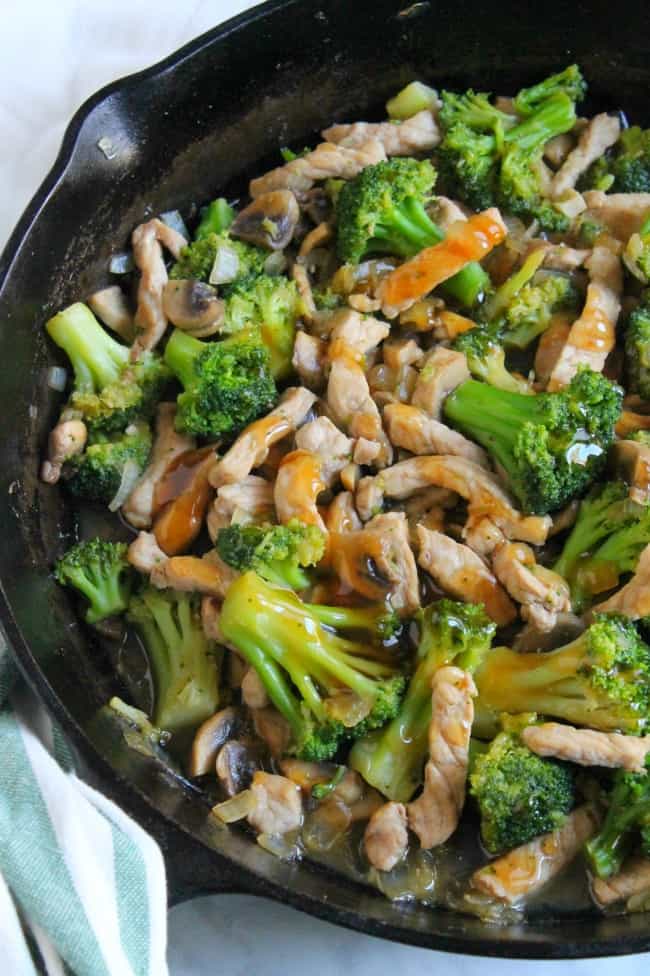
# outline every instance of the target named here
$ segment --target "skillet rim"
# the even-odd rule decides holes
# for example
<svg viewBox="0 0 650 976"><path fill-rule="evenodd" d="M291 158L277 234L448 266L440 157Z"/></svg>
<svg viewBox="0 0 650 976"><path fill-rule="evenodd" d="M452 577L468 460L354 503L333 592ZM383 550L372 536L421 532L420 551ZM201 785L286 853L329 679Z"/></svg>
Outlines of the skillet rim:
<svg viewBox="0 0 650 976"><path fill-rule="evenodd" d="M393 924L333 905L308 893L298 891L271 880L202 843L190 830L160 810L138 785L115 769L104 757L59 696L55 692L24 639L0 580L0 626L25 678L69 736L100 788L139 821L161 844L168 869L179 858L178 845L192 845L205 852L207 847L217 875L208 887L174 895L174 881L169 882L170 904L203 894L232 892L266 897L348 929L392 941L438 951L483 957L554 960L621 956L650 950L650 924L646 934L625 934L567 943L563 934L565 928L588 927L590 920L559 919L545 929L526 926L524 938L515 934L507 939L435 932L400 926L398 913ZM67 126L55 160L18 221L0 254L0 296L12 271L13 264L46 206L65 178L82 141L84 124L97 109L115 93L133 89L165 75L241 28L301 4L304 12L305 0L265 0L199 35L151 66L112 81L89 96L75 112ZM488 932L503 934L508 930L485 926ZM323 7L328 0L308 0L314 6ZM355 884L342 877L343 884Z"/></svg>

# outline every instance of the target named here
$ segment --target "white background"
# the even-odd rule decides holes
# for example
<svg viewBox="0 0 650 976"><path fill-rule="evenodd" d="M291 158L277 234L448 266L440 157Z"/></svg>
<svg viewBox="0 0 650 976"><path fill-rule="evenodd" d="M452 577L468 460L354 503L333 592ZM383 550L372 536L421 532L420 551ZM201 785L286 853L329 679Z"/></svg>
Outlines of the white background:
<svg viewBox="0 0 650 976"><path fill-rule="evenodd" d="M67 120L86 97L103 84L156 62L195 36L253 4L242 0L101 0L0 0L0 247L54 159ZM646 976L648 956L572 963L531 963L471 959L403 947L347 932L275 904L242 896L219 896L201 899L173 910L170 920L170 965L172 976L295 976L307 973L313 976L381 976L397 973L401 976L521 976Z"/></svg>

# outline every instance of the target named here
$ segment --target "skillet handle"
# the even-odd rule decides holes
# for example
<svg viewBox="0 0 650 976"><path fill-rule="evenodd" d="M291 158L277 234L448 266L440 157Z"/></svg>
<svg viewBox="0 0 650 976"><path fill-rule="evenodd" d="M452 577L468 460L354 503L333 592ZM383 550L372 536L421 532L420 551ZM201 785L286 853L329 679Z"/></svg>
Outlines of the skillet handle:
<svg viewBox="0 0 650 976"><path fill-rule="evenodd" d="M205 847L181 831L159 818L157 826L150 825L146 827L158 842L163 852L167 874L168 890L168 905L171 907L199 896L210 894L242 894L251 893L243 883L241 875L236 866L224 859L213 850L207 851Z"/></svg>

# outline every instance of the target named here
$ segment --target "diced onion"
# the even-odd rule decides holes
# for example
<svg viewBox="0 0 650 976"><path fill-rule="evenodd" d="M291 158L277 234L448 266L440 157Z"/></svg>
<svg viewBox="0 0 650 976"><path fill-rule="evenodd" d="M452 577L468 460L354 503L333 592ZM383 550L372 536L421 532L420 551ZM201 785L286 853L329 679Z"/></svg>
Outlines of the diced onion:
<svg viewBox="0 0 650 976"><path fill-rule="evenodd" d="M251 790L244 790L230 799L218 804L212 808L213 814L220 820L225 823L231 823L245 818L252 812L255 803L255 799Z"/></svg>
<svg viewBox="0 0 650 976"><path fill-rule="evenodd" d="M299 853L299 848L297 842L297 835L295 830L285 835L260 833L257 838L257 843L265 850L277 857L283 860L291 860L297 857Z"/></svg>
<svg viewBox="0 0 650 976"><path fill-rule="evenodd" d="M432 111L436 109L440 103L436 91L419 81L414 81L401 90L397 95L386 103L387 114L391 120L405 120L423 110L428 109Z"/></svg>
<svg viewBox="0 0 650 976"><path fill-rule="evenodd" d="M65 368L58 366L51 366L47 372L47 384L50 389L60 392L64 391L67 383L67 371Z"/></svg>
<svg viewBox="0 0 650 976"><path fill-rule="evenodd" d="M215 285L223 284L231 282L236 279L239 269L239 258L237 252L232 248L222 244L217 250L212 269L209 276L209 283Z"/></svg>
<svg viewBox="0 0 650 976"><path fill-rule="evenodd" d="M119 275L128 273L135 268L132 252L127 251L114 254L111 258L109 264L109 271L113 274Z"/></svg>
<svg viewBox="0 0 650 976"><path fill-rule="evenodd" d="M129 496L140 476L140 469L134 460L129 460L125 463L120 484L114 497L109 504L108 507L111 512L115 512L122 506Z"/></svg>
<svg viewBox="0 0 650 976"><path fill-rule="evenodd" d="M190 235L183 219L179 211L176 210L160 213L160 220L168 226L182 235L187 240L189 240Z"/></svg>

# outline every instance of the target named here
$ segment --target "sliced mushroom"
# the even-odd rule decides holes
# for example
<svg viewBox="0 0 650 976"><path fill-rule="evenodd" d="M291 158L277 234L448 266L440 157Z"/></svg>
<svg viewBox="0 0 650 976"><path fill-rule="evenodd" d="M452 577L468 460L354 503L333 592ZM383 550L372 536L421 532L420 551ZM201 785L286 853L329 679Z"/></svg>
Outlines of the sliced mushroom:
<svg viewBox="0 0 650 976"><path fill-rule="evenodd" d="M223 745L216 758L216 768L217 776L227 796L231 797L248 788L251 784L254 773L260 768L260 750L242 740L232 739Z"/></svg>
<svg viewBox="0 0 650 976"><path fill-rule="evenodd" d="M216 289L201 281L186 279L169 280L163 289L163 308L166 316L173 325L198 337L206 337L217 331L224 319L224 302L218 298Z"/></svg>
<svg viewBox="0 0 650 976"><path fill-rule="evenodd" d="M280 250L286 247L292 239L300 215L299 206L293 193L289 190L275 190L259 196L237 216L230 229L231 235L270 250Z"/></svg>
<svg viewBox="0 0 650 976"><path fill-rule="evenodd" d="M241 727L242 721L241 713L235 707L228 707L219 711L200 726L195 735L190 756L189 775L193 777L204 775L214 770L217 756L224 745L236 732Z"/></svg>

